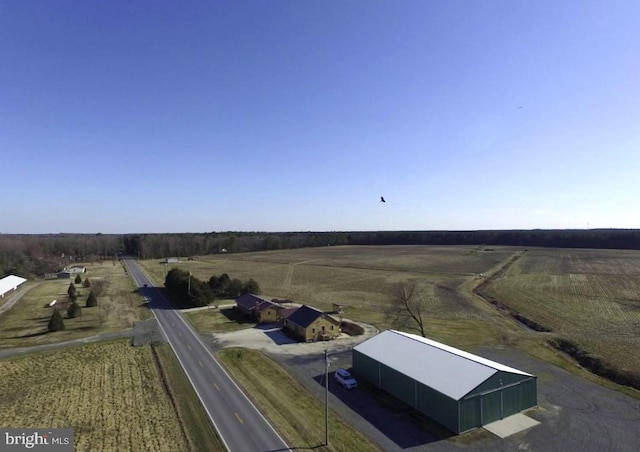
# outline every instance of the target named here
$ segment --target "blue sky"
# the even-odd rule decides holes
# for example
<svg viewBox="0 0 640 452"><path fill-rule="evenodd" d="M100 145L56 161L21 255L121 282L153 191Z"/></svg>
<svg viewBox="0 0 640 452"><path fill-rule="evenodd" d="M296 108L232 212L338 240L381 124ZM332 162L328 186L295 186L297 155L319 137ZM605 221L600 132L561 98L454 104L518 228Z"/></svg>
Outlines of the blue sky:
<svg viewBox="0 0 640 452"><path fill-rule="evenodd" d="M638 202L640 166L640 2L634 1L298 1L64 1L0 0L0 155L4 166L0 180L0 233L278 231L427 230L640 227Z"/></svg>

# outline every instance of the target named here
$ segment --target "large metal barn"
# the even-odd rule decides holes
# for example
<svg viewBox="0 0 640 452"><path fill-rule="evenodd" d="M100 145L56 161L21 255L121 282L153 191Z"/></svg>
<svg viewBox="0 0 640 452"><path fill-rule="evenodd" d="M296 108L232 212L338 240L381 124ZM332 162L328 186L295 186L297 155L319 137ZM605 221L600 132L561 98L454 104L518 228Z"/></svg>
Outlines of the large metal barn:
<svg viewBox="0 0 640 452"><path fill-rule="evenodd" d="M479 427L537 405L537 380L533 375L416 335L388 329L353 348L353 371L356 375L389 393L456 433L460 433Z"/></svg>

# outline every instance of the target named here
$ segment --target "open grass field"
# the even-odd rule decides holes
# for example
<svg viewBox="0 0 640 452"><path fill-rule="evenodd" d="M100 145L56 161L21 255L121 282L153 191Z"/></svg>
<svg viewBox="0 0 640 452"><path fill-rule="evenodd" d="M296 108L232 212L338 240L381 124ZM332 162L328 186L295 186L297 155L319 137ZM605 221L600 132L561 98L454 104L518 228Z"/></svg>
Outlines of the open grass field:
<svg viewBox="0 0 640 452"><path fill-rule="evenodd" d="M249 394L256 405L290 446L296 450L330 450L355 452L376 451L377 447L330 410L329 420L330 446L325 448L325 407L310 393L282 368L259 351L237 348L229 348L218 352L218 358L237 383Z"/></svg>
<svg viewBox="0 0 640 452"><path fill-rule="evenodd" d="M82 317L68 319L64 308L66 304L68 286L75 279L44 280L23 295L21 299L9 310L0 315L0 348L29 346L69 340L105 332L117 331L132 327L135 322L150 317L151 313L143 304L143 299L136 291L135 286L120 264L105 261L101 264L86 264L87 272L80 275L83 281L87 278L94 285L104 280L104 294L98 297L98 306L89 308L84 305L92 287L85 288L80 284L75 284L78 297L77 301L81 307ZM47 333L47 325L53 309L45 306L54 299L61 308L65 324L65 330L53 333Z"/></svg>
<svg viewBox="0 0 640 452"><path fill-rule="evenodd" d="M505 327L502 317L493 310L481 305L463 290L463 286L478 280L480 274L489 272L522 249L508 247L438 246L342 246L234 254L220 254L198 257L171 265L191 272L197 278L206 281L213 275L228 273L231 278L247 279L252 278L259 282L264 298L287 299L326 310L332 310L332 303L346 304L345 318L372 324L381 330L389 327L382 313L390 300L392 287L395 283L411 280L419 281L424 287L429 299L429 317L427 321L431 337L461 348L500 343L505 335ZM208 310L189 314L189 318L202 332L223 330L217 328L227 319ZM158 260L147 260L141 262L147 272L161 285L167 268ZM514 325L507 324L507 329Z"/></svg>
<svg viewBox="0 0 640 452"><path fill-rule="evenodd" d="M561 249L529 249L508 271L489 286L488 293L521 314L551 329L554 334L572 340L586 350L599 356L620 369L632 370L640 374L640 251Z"/></svg>
<svg viewBox="0 0 640 452"><path fill-rule="evenodd" d="M7 427L33 427L74 428L75 451L136 451L151 450L158 451L195 450L191 445L208 437L189 431L176 413L172 400L181 395L180 391L169 396L166 390L151 347L131 347L126 340L88 345L0 360L0 425ZM222 450L210 439L203 450ZM164 372L173 374L173 370L169 367ZM181 381L178 377L169 381Z"/></svg>

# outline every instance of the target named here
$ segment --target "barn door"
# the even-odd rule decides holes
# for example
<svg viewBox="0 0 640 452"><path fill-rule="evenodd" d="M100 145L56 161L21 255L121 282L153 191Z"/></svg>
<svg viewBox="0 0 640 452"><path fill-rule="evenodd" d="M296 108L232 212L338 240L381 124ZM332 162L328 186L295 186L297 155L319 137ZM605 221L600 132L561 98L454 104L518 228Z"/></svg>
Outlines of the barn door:
<svg viewBox="0 0 640 452"><path fill-rule="evenodd" d="M482 425L485 425L503 418L502 397L502 391L495 391L481 396Z"/></svg>

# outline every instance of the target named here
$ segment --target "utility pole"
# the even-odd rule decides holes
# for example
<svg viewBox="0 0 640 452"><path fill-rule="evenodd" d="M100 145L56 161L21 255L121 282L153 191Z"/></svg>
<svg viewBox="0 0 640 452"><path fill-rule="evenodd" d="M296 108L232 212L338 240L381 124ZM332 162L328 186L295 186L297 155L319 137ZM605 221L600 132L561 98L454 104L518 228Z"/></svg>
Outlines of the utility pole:
<svg viewBox="0 0 640 452"><path fill-rule="evenodd" d="M329 414L328 403L329 399L328 394L328 379L329 371L328 373L329 366L328 347L325 351L325 445L329 447Z"/></svg>
<svg viewBox="0 0 640 452"><path fill-rule="evenodd" d="M191 273L189 270L188 285L188 295L190 295L190 285Z"/></svg>

